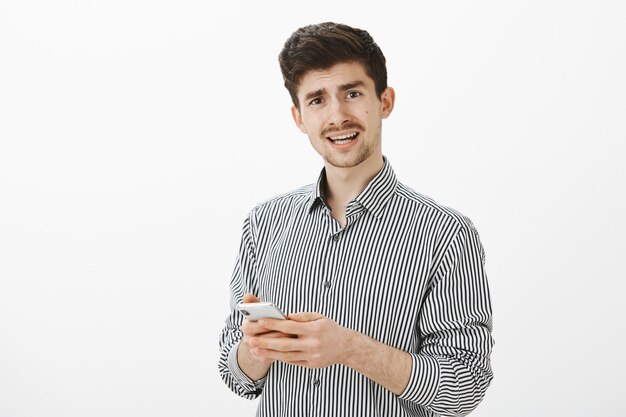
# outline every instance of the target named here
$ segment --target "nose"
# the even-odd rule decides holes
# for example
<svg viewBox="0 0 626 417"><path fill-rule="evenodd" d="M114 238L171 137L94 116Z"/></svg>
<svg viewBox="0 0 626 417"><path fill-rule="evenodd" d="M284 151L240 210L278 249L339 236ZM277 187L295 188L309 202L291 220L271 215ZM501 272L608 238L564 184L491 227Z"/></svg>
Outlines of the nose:
<svg viewBox="0 0 626 417"><path fill-rule="evenodd" d="M351 117L349 113L348 105L342 100L338 99L334 99L329 103L328 110L328 121L329 125L339 127L346 123L350 121Z"/></svg>

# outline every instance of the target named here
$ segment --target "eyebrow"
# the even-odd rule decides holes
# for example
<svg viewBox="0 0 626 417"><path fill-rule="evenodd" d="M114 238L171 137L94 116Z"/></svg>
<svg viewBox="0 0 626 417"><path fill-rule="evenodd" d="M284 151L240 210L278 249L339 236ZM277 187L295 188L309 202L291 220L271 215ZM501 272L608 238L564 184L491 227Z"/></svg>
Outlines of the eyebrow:
<svg viewBox="0 0 626 417"><path fill-rule="evenodd" d="M344 84L339 87L339 91L345 91L358 87L364 87L365 83L362 81L355 81L353 82ZM314 98L325 94L326 93L326 89L319 89L314 91L307 93L305 97L305 101L307 101Z"/></svg>
<svg viewBox="0 0 626 417"><path fill-rule="evenodd" d="M345 91L358 87L365 87L365 83L362 81L353 81L355 82L345 84L340 86L339 90L341 91Z"/></svg>
<svg viewBox="0 0 626 417"><path fill-rule="evenodd" d="M306 94L305 99L305 101L307 101L316 97L320 96L324 94L326 90L324 89L319 89L314 91L313 91Z"/></svg>

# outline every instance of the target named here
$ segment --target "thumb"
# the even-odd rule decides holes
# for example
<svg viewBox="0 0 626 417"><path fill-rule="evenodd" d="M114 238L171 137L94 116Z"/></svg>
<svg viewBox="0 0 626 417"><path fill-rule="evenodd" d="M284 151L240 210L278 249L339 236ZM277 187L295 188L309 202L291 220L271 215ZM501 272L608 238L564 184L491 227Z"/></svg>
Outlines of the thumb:
<svg viewBox="0 0 626 417"><path fill-rule="evenodd" d="M255 296L255 295L248 293L246 293L243 297L243 298L242 302L247 303L253 303L260 302L260 299Z"/></svg>
<svg viewBox="0 0 626 417"><path fill-rule="evenodd" d="M308 322L318 320L324 318L324 316L318 313L312 312L303 312L299 313L289 314L288 317L291 320L298 322Z"/></svg>

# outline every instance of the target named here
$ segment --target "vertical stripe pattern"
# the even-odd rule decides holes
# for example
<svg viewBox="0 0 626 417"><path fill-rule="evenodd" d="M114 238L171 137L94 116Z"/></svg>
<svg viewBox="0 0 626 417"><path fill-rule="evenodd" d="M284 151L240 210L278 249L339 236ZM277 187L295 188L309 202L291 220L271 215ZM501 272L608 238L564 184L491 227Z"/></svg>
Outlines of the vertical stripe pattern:
<svg viewBox="0 0 626 417"><path fill-rule="evenodd" d="M476 230L468 218L417 193L398 181L386 157L383 169L346 208L346 226L342 229L332 217L323 197L324 170L317 182L260 204L250 212L244 223L241 244L231 281L231 309L220 337L219 372L230 389L240 396L252 399L261 396L256 416L414 416L465 415L478 405L491 381L490 353L493 346L490 297L484 265L485 255ZM405 391L398 396L353 370L341 365L312 370L275 361L264 380L252 381L238 368L236 356L243 318L235 308L245 293L253 293L264 301L271 301L287 313L311 311L321 313L339 324L409 353L412 358L411 376Z"/></svg>

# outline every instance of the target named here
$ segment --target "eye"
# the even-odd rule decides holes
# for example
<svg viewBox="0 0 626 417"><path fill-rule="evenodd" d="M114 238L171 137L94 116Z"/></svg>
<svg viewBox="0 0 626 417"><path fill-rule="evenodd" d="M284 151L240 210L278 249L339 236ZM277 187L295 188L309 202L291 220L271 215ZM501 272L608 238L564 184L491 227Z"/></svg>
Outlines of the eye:
<svg viewBox="0 0 626 417"><path fill-rule="evenodd" d="M308 105L318 105L322 103L322 102L321 98L317 97L319 98L315 98L308 102Z"/></svg>
<svg viewBox="0 0 626 417"><path fill-rule="evenodd" d="M356 98L362 95L363 94L357 91L349 91L346 97L349 98Z"/></svg>

